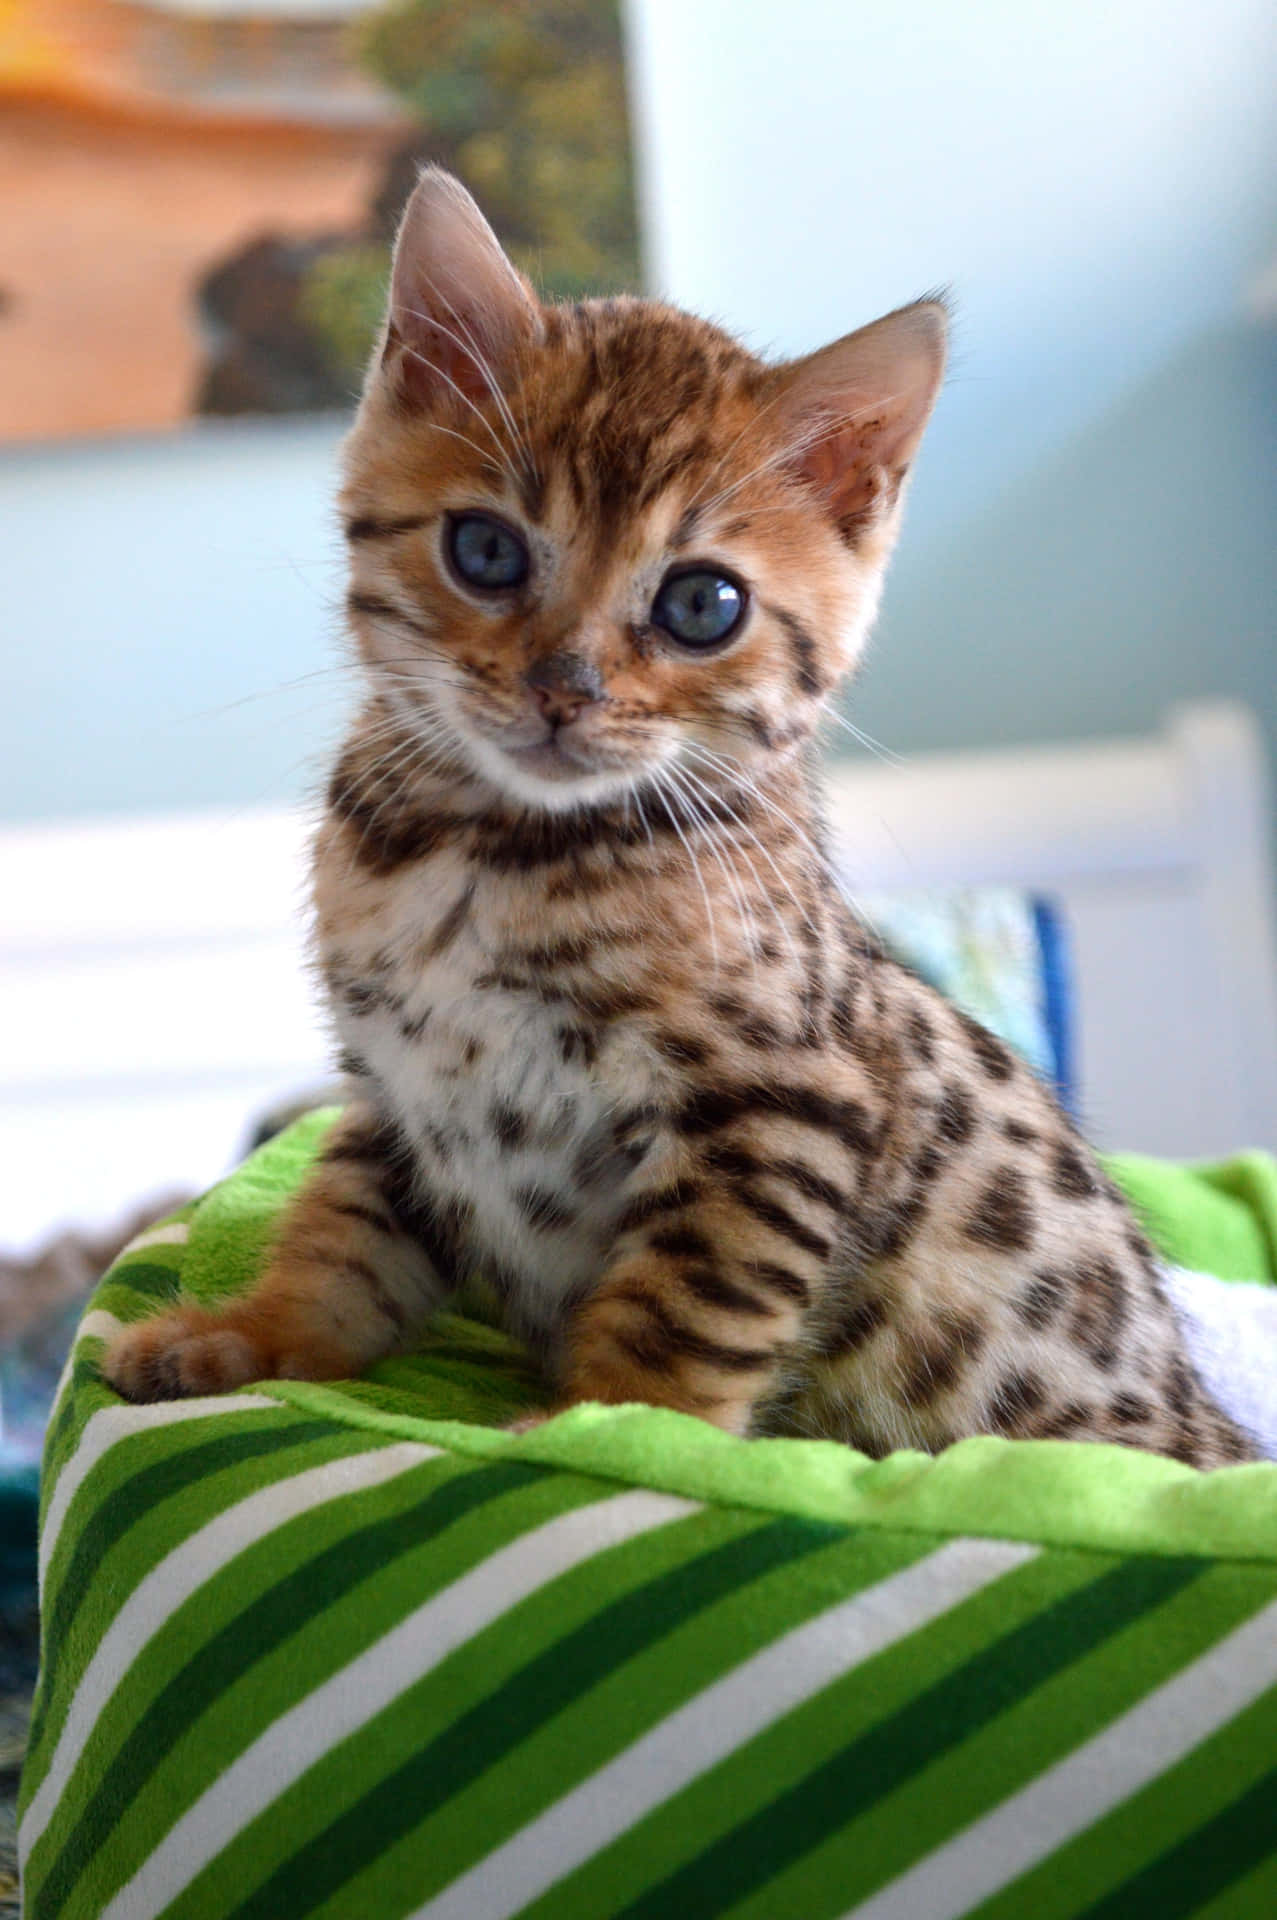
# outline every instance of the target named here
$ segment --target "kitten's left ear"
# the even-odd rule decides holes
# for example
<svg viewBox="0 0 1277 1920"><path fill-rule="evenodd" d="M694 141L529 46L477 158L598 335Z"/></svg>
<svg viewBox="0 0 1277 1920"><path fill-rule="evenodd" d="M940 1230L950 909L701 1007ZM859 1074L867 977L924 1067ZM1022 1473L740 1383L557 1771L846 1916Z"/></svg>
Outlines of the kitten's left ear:
<svg viewBox="0 0 1277 1920"><path fill-rule="evenodd" d="M928 419L944 373L948 313L940 299L929 298L899 310L781 370L776 419L793 451L788 464L822 494L846 538L889 513L896 501Z"/></svg>
<svg viewBox="0 0 1277 1920"><path fill-rule="evenodd" d="M541 333L540 308L528 283L511 263L474 200L457 179L439 167L424 168L405 212L395 245L382 367L408 403L428 408L444 405L458 392L473 401L490 392L489 379L501 386L507 380L522 347Z"/></svg>

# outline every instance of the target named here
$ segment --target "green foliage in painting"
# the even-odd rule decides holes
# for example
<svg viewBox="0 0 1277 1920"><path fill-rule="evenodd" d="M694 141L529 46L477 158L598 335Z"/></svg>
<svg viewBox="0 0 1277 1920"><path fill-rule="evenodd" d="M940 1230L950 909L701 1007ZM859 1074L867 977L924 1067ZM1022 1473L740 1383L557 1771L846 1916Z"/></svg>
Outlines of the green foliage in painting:
<svg viewBox="0 0 1277 1920"><path fill-rule="evenodd" d="M620 27L616 0L389 0L360 21L356 39L361 62L420 119L428 150L469 185L514 260L548 297L568 299L635 286L638 275L637 234ZM315 269L305 305L335 365L352 374L363 361L375 331L388 265L385 249L363 245L330 256Z"/></svg>
<svg viewBox="0 0 1277 1920"><path fill-rule="evenodd" d="M389 252L383 245L371 243L333 249L323 254L309 270L302 287L300 303L302 317L323 343L326 358L338 374L351 382L355 388L380 323L389 275Z"/></svg>

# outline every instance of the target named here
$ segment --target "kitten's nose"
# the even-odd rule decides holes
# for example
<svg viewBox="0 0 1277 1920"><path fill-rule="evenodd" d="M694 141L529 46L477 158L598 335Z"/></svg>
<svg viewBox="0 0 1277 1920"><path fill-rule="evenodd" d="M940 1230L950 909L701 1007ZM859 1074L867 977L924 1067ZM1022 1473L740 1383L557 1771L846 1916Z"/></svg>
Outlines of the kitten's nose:
<svg viewBox="0 0 1277 1920"><path fill-rule="evenodd" d="M553 725L568 724L588 705L600 702L604 697L603 679L597 667L581 654L565 650L556 650L532 665L527 671L525 679L544 717Z"/></svg>

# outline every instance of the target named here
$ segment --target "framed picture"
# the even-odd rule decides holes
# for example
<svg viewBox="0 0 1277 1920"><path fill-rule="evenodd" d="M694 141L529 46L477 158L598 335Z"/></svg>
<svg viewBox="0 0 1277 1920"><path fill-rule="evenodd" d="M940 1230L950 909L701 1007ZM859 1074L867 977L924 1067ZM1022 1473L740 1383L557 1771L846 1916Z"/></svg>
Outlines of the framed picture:
<svg viewBox="0 0 1277 1920"><path fill-rule="evenodd" d="M592 0L395 0L369 7L342 0L0 0L0 439L19 441L171 426L195 414L281 413L348 405L378 319L393 228L421 161L434 158L456 169L478 194L510 250L549 293L568 296L634 284L637 248L618 8Z"/></svg>

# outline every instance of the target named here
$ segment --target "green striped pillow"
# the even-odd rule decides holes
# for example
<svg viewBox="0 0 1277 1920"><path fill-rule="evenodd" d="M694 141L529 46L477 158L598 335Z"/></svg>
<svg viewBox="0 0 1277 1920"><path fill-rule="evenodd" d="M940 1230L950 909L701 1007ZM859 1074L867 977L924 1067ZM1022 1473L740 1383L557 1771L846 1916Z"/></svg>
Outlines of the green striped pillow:
<svg viewBox="0 0 1277 1920"><path fill-rule="evenodd" d="M273 1382L225 1399L128 1408L96 1376L102 1335L182 1285L205 1298L250 1280L274 1217L328 1122L307 1120L177 1220L142 1237L106 1278L86 1314L48 1435L42 1500L43 1668L20 1807L27 1915L357 1920L729 1916L734 1920L909 1920L974 1913L988 1920L1277 1913L1277 1465L1206 1475L1124 1449L972 1440L933 1460L905 1452L876 1463L827 1442L739 1442L673 1413L583 1408L515 1440L498 1427L538 1391L520 1352L478 1321L448 1318L415 1355L333 1388Z"/></svg>

